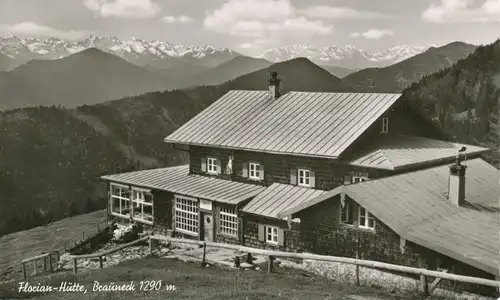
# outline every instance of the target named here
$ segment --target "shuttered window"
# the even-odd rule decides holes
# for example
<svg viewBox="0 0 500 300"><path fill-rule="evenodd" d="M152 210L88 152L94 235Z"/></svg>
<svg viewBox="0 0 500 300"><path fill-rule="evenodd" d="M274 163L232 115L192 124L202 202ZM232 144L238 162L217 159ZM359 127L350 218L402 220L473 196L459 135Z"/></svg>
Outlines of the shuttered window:
<svg viewBox="0 0 500 300"><path fill-rule="evenodd" d="M207 172L213 174L217 174L217 159L208 157L210 158L207 158Z"/></svg>

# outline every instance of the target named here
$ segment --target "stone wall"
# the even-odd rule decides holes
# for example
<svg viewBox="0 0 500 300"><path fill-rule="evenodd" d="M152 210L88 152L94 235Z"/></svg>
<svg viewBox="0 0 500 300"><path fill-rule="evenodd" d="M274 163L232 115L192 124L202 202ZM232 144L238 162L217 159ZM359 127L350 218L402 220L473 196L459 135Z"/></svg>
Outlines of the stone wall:
<svg viewBox="0 0 500 300"><path fill-rule="evenodd" d="M303 251L324 255L339 256L371 260L407 266L424 268L432 270L441 269L447 269L450 273L494 279L494 276L434 251L405 240L403 244L400 236L379 220L376 220L375 231L363 230L339 224L340 199L330 199L300 212L298 216L301 220L300 227L300 242ZM492 296L496 295L496 289L473 284L466 284L443 280L438 287L447 288L460 291L465 291Z"/></svg>
<svg viewBox="0 0 500 300"><path fill-rule="evenodd" d="M259 217L245 214L243 227L244 233L243 242L245 246L262 249L292 252L299 252L302 250L298 225L297 223L292 223L292 228L288 229L287 221ZM261 224L278 227L284 230L284 246L272 245L259 240L258 225Z"/></svg>

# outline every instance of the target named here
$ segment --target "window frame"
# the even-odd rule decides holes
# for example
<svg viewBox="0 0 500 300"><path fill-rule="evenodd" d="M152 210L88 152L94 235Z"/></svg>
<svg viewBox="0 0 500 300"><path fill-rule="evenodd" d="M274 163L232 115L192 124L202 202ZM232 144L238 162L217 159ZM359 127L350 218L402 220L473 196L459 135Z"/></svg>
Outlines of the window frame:
<svg viewBox="0 0 500 300"><path fill-rule="evenodd" d="M262 171L260 167L260 163L253 162L249 162L248 167L248 178L254 180L260 180L260 172ZM252 170L252 166L254 166L257 168L254 170ZM252 176L252 172L254 172L254 176ZM257 169L258 167L258 171Z"/></svg>
<svg viewBox="0 0 500 300"><path fill-rule="evenodd" d="M347 199L345 199L344 207L343 208L341 204L340 207L340 214L339 219L341 224L347 226L354 226L354 217L352 209L353 209L353 203ZM343 221L344 209L345 211L345 215L346 219L344 220ZM349 219L351 217L350 223L349 224Z"/></svg>
<svg viewBox="0 0 500 300"><path fill-rule="evenodd" d="M129 219L130 217L130 209L132 209L131 196L131 191L129 187L129 186L119 184L111 183L110 184L110 213L115 216ZM129 212L125 214L122 213L124 209L123 208L123 203L128 203L128 206ZM119 201L118 210L120 212L116 212L113 208L114 208L114 200L118 200ZM118 188L120 190L119 195L114 195L113 190L114 188ZM128 198L122 196L122 191L127 189L128 193Z"/></svg>
<svg viewBox="0 0 500 300"><path fill-rule="evenodd" d="M212 157L207 157L207 173L210 174L218 174L217 167L217 159Z"/></svg>
<svg viewBox="0 0 500 300"><path fill-rule="evenodd" d="M364 176L352 176L351 179L351 183L358 183L368 181L368 177ZM356 182L356 179L360 180Z"/></svg>
<svg viewBox="0 0 500 300"><path fill-rule="evenodd" d="M200 216L198 202L196 198L189 197L181 195L174 195L174 219L175 231L185 234L193 236L199 236L200 228ZM190 207L194 208L193 211L183 208L182 205L188 207L187 203L190 203ZM195 228L195 231L192 231L186 228ZM188 221L184 223L179 221L183 219L186 221ZM190 220L193 224L188 224ZM187 218L186 216L191 216L191 218Z"/></svg>
<svg viewBox="0 0 500 300"><path fill-rule="evenodd" d="M374 216L367 210L363 207L359 205L358 208L358 227L362 229L370 230L374 230L376 225L376 222ZM373 227L370 227L369 224L369 220L372 220L373 222ZM362 218L366 221L362 223L361 221ZM362 214L362 210L364 210L364 214Z"/></svg>
<svg viewBox="0 0 500 300"><path fill-rule="evenodd" d="M311 187L311 170L307 169L298 169L297 172L297 185L303 187ZM303 178L304 183L301 183L301 178ZM301 176L301 173L303 173L303 176ZM307 184L305 183L306 181L307 179ZM306 175L307 173L307 177Z"/></svg>
<svg viewBox="0 0 500 300"><path fill-rule="evenodd" d="M132 212L132 216L133 220L147 224L153 225L154 219L154 200L150 190L132 187L131 192ZM150 219L144 218L144 209L145 205L151 207L151 212ZM141 207L140 217L137 217L135 209ZM151 198L151 202L146 201L146 192ZM136 194L142 196L136 199Z"/></svg>
<svg viewBox="0 0 500 300"><path fill-rule="evenodd" d="M219 220L218 224L219 234L220 234L232 237L237 237L238 235L239 224L238 215L237 209L225 206L221 206L219 209Z"/></svg>
<svg viewBox="0 0 500 300"><path fill-rule="evenodd" d="M267 244L274 245L279 245L279 228L275 226L265 226L265 241ZM271 239L268 238L271 237Z"/></svg>
<svg viewBox="0 0 500 300"><path fill-rule="evenodd" d="M382 120L382 124L381 133L388 133L389 129L389 118L387 117L383 117Z"/></svg>

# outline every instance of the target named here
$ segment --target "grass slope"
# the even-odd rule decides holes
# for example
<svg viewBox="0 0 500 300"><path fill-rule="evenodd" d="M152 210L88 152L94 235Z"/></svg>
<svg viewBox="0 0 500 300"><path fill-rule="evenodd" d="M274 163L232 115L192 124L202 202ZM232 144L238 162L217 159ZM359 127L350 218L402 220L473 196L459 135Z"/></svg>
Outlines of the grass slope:
<svg viewBox="0 0 500 300"><path fill-rule="evenodd" d="M13 278L18 278L22 275L20 267L20 261L24 259L39 255L44 251L48 251L64 247L64 242L75 237L80 237L82 232L94 227L99 223L106 219L106 210L100 210L95 212L64 219L47 225L33 228L29 230L18 232L0 237L0 281Z"/></svg>
<svg viewBox="0 0 500 300"><path fill-rule="evenodd" d="M60 273L50 277L35 279L33 283L42 282L56 286L63 281L77 282L87 286L88 294L55 292L42 295L25 294L21 295L13 291L13 285L0 285L0 297L15 297L19 299L24 299L34 295L38 299L43 300L100 299L147 299L151 300L176 299L246 300L277 299L317 299L348 300L365 299L369 300L410 299L420 299L416 297L408 296L404 297L384 294L373 288L349 286L343 286L333 283L325 278L297 271L277 268L277 274L266 274L262 272L222 269L214 267L201 269L199 264L181 262L177 260L150 257L143 259L126 261L119 265L112 267L81 274ZM137 289L135 292L92 292L92 284L94 280L102 284L113 282L119 284L124 284L134 280ZM165 288L156 292L143 292L137 291L140 280L162 280L164 285L175 285L176 291L166 291Z"/></svg>

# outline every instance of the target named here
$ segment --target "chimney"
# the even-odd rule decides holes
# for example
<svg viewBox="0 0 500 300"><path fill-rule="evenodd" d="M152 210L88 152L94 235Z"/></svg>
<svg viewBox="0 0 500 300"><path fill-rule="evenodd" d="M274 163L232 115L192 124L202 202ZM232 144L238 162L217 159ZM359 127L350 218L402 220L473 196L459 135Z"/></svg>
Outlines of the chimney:
<svg viewBox="0 0 500 300"><path fill-rule="evenodd" d="M456 159L454 164L450 166L449 185L448 195L448 199L457 206L462 206L465 202L465 173L467 166L461 164L461 160L460 155L461 152L465 151L465 147L461 147L463 148L457 153Z"/></svg>
<svg viewBox="0 0 500 300"><path fill-rule="evenodd" d="M272 72L269 81L269 96L271 100L276 99L280 97L280 85L281 79L277 78L278 74L277 72Z"/></svg>

